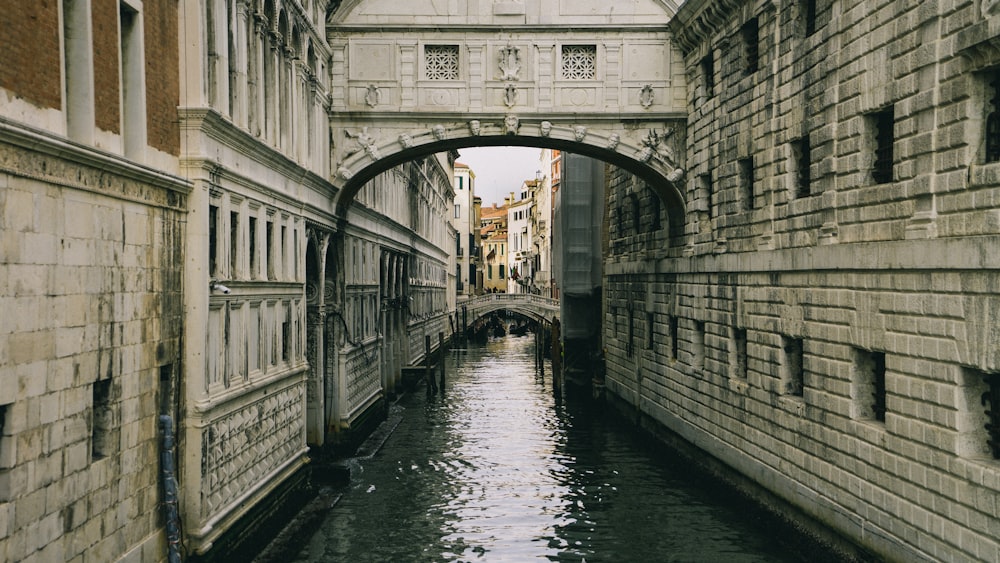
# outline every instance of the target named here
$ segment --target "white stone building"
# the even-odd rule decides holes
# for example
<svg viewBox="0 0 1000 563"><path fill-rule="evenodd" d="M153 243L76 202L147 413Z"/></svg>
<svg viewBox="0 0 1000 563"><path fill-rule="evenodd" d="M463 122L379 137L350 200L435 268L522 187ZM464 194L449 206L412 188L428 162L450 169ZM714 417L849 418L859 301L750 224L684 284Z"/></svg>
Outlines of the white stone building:
<svg viewBox="0 0 1000 563"><path fill-rule="evenodd" d="M524 182L517 193L512 192L509 201L507 227L507 264L508 270L507 293L530 293L532 288L533 263L532 230L532 219L533 202L530 196L533 179Z"/></svg>
<svg viewBox="0 0 1000 563"><path fill-rule="evenodd" d="M455 197L451 224L455 227L457 237L455 247L456 262L455 269L457 295L465 299L477 294L481 288L481 284L477 283L478 275L478 256L477 233L479 229L479 219L476 212L475 199L475 173L466 165L459 162L455 164L454 187Z"/></svg>

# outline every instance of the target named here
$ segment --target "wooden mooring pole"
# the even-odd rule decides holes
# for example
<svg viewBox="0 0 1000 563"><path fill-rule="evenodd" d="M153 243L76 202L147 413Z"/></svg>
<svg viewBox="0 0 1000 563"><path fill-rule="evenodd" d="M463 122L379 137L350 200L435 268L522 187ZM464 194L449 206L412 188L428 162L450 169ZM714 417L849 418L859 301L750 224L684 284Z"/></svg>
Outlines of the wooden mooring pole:
<svg viewBox="0 0 1000 563"><path fill-rule="evenodd" d="M443 393L445 386L446 375L445 356L444 337L443 332L439 332L438 336L439 344L438 355L440 367L440 388Z"/></svg>
<svg viewBox="0 0 1000 563"><path fill-rule="evenodd" d="M425 335L425 380L427 387L427 393L430 394L436 392L436 382L432 372L431 339L430 335Z"/></svg>

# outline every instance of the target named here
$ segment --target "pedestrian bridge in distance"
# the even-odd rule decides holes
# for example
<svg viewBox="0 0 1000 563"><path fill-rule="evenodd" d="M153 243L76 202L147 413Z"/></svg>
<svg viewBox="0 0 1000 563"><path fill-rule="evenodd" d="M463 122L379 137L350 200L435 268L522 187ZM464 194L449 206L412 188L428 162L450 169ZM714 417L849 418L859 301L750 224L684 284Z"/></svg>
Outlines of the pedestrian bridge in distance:
<svg viewBox="0 0 1000 563"><path fill-rule="evenodd" d="M470 323L477 319L499 310L508 310L522 314L533 319L549 323L559 314L560 305L557 299L530 294L495 293L478 296L458 304L458 309L467 311L467 318Z"/></svg>

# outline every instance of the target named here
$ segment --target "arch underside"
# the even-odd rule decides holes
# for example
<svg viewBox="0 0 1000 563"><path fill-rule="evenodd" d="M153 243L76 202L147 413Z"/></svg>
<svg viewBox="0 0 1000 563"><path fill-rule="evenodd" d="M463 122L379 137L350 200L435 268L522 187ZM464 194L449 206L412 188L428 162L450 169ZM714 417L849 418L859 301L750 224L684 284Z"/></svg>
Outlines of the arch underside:
<svg viewBox="0 0 1000 563"><path fill-rule="evenodd" d="M496 305L492 305L482 308L476 308L469 311L475 317L469 320L474 322L492 313L503 310L514 312L522 315L536 321L544 323L551 323L552 319L559 314L558 308L550 309L542 309L521 305L513 305L509 303L501 303Z"/></svg>
<svg viewBox="0 0 1000 563"><path fill-rule="evenodd" d="M369 181L381 173L409 161L437 153L472 147L505 146L522 146L554 149L595 158L631 172L646 182L659 196L672 216L683 217L685 210L683 191L684 172L681 161L685 139L685 119L681 116L664 116L661 120L627 123L623 122L565 125L540 120L508 122L503 118L446 124L430 120L422 126L414 126L412 121L403 126L388 121L371 123L356 130L345 128L345 141L355 141L341 148L345 156L331 181L338 188L332 200L336 214L343 218L359 190Z"/></svg>

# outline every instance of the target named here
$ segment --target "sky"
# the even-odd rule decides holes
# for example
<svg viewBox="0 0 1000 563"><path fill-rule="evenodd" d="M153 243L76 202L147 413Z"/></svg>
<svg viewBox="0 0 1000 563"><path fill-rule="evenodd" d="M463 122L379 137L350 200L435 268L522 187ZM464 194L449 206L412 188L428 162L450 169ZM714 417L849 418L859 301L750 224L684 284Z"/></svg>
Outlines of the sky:
<svg viewBox="0 0 1000 563"><path fill-rule="evenodd" d="M527 147L477 147L460 149L458 162L468 165L475 175L475 194L481 198L483 207L490 207L493 203L502 204L503 198L513 191L517 192L525 180L534 180L536 171L542 168L539 159L542 149Z"/></svg>

